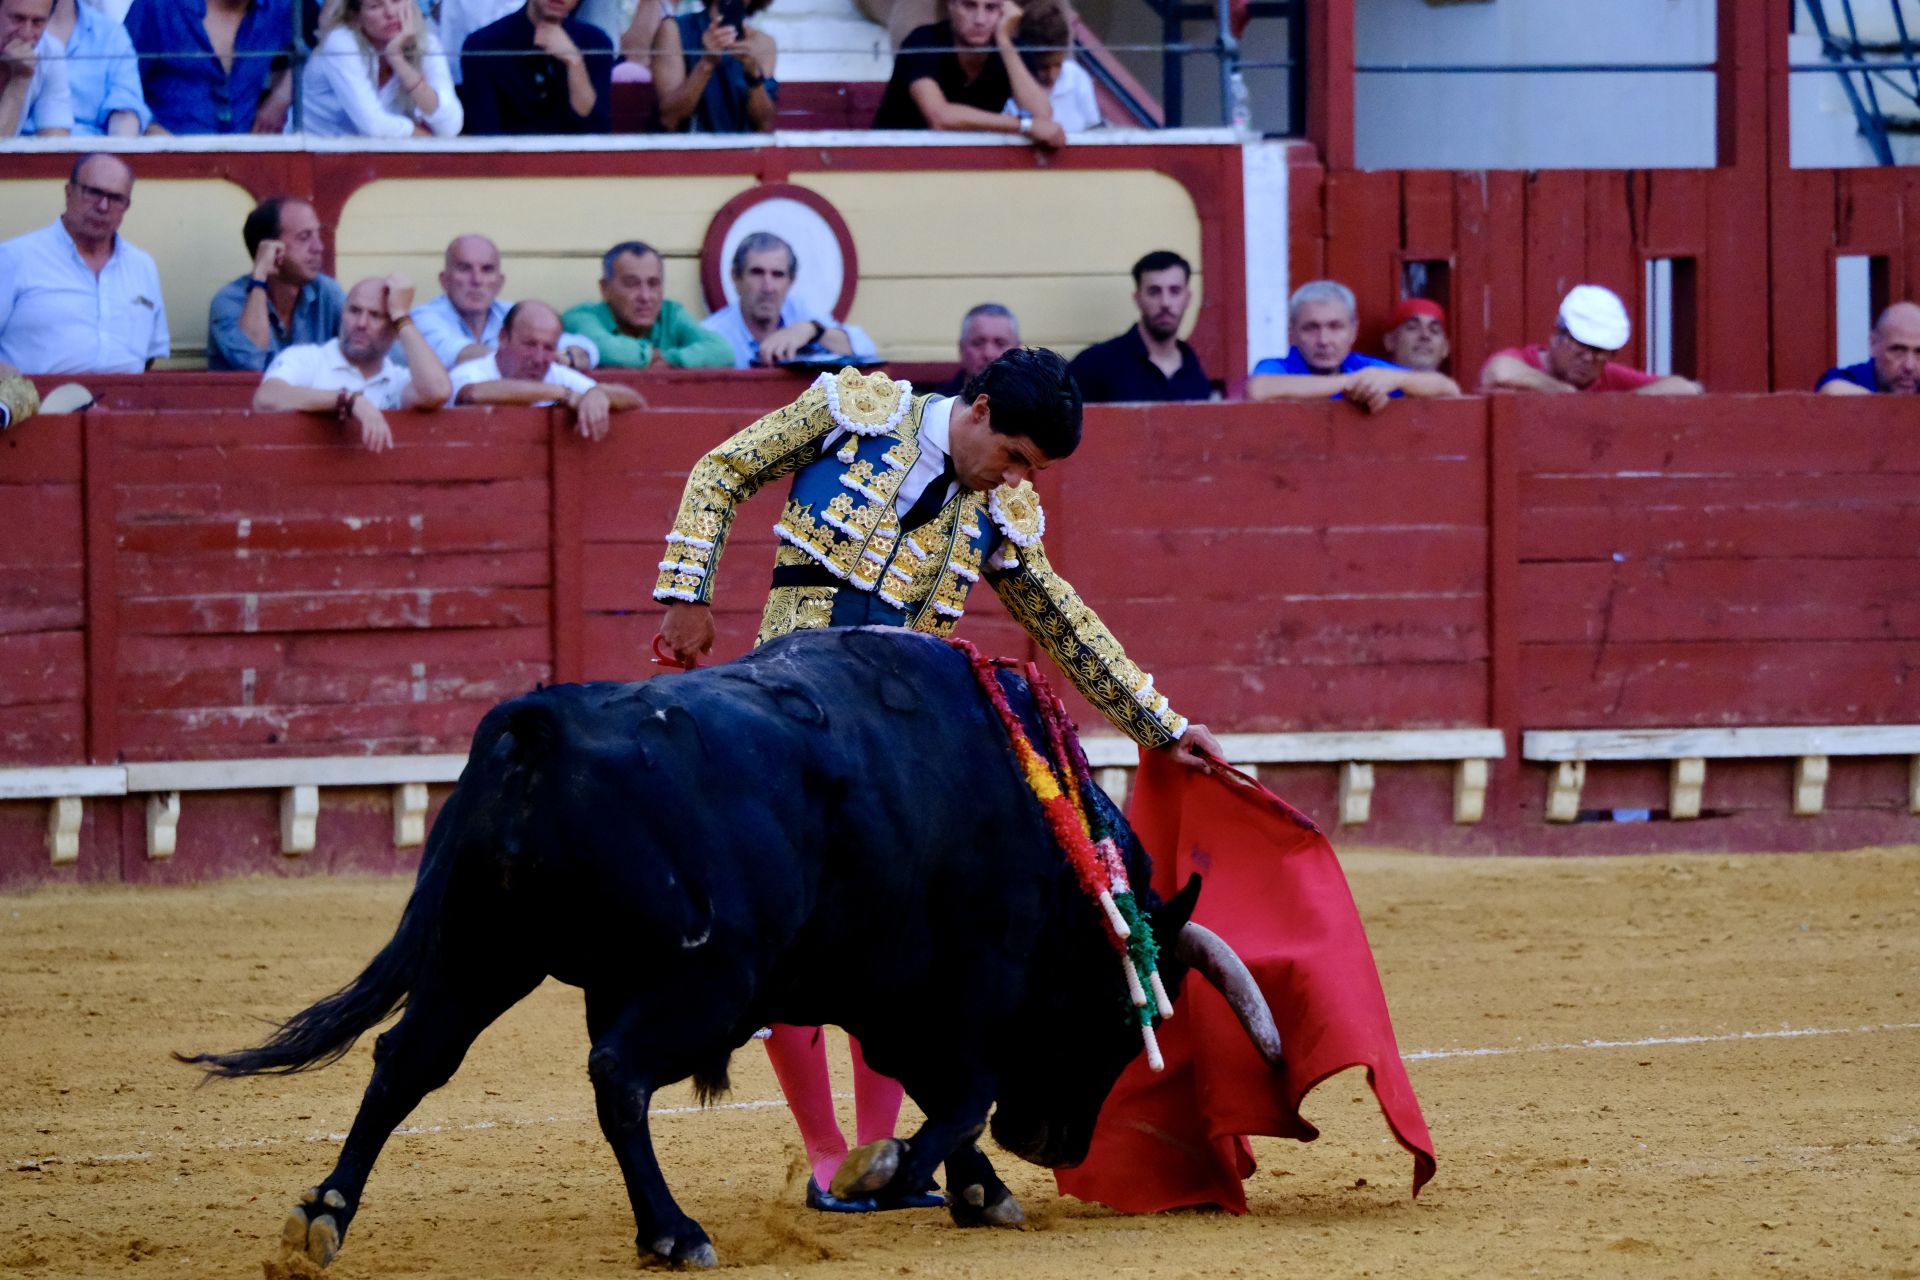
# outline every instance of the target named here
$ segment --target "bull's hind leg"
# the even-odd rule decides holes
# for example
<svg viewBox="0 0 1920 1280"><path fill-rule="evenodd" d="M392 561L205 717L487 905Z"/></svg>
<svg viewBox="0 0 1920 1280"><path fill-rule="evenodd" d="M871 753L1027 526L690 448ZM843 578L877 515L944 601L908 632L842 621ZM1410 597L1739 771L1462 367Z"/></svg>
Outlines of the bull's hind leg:
<svg viewBox="0 0 1920 1280"><path fill-rule="evenodd" d="M388 1137L428 1093L449 1081L477 1036L508 1008L528 994L539 981L539 974L511 979L468 971L456 979L441 977L413 994L401 1019L374 1042L374 1070L336 1166L321 1183L304 1193L283 1227L282 1245L324 1267L335 1255L358 1208L365 1183Z"/></svg>
<svg viewBox="0 0 1920 1280"><path fill-rule="evenodd" d="M600 1125L619 1162L636 1224L636 1247L643 1259L652 1258L683 1266L714 1267L718 1258L704 1229L678 1206L666 1184L651 1139L648 1111L655 1088L716 1064L668 1059L674 1043L693 1044L699 1041L698 1021L687 1008L662 1009L657 1002L591 989L587 992L587 1013L592 1045L588 1063Z"/></svg>

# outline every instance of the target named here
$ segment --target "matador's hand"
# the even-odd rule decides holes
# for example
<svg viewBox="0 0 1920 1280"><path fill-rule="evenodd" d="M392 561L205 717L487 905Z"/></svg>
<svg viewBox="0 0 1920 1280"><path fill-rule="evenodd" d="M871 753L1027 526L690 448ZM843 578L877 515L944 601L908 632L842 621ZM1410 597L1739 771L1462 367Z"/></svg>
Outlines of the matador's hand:
<svg viewBox="0 0 1920 1280"><path fill-rule="evenodd" d="M660 630L660 637L678 660L689 667L712 650L715 634L710 608L704 604L688 602L676 602L668 605Z"/></svg>
<svg viewBox="0 0 1920 1280"><path fill-rule="evenodd" d="M1208 773L1213 772L1213 761L1226 762L1225 748L1204 724L1190 723L1186 731L1180 739L1165 748L1176 763Z"/></svg>

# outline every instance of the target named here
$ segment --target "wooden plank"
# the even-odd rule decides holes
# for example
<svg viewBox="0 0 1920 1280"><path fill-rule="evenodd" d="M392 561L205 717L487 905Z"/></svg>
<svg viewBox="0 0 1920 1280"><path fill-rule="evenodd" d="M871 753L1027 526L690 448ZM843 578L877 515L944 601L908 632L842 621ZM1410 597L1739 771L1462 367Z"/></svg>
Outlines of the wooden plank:
<svg viewBox="0 0 1920 1280"><path fill-rule="evenodd" d="M114 426L111 416L89 412L85 417L83 448L85 467L83 496L86 537L86 623L83 673L85 685L86 757L95 764L119 760L120 733L118 680L119 662L118 645L122 622L118 604L117 482L120 462L114 446Z"/></svg>
<svg viewBox="0 0 1920 1280"><path fill-rule="evenodd" d="M307 631L521 627L547 623L550 603L547 591L521 588L458 588L387 591L356 591L194 596L185 598L145 598L122 601L124 628L134 634L197 634Z"/></svg>
<svg viewBox="0 0 1920 1280"><path fill-rule="evenodd" d="M1522 739L1522 757L1526 760L1657 760L1824 756L1900 756L1920 751L1920 724L1898 725L1747 726L1715 728L1555 730L1527 730Z"/></svg>
<svg viewBox="0 0 1920 1280"><path fill-rule="evenodd" d="M275 789L299 786L364 786L457 781L466 762L465 754L367 757L314 757L204 761L198 760L131 763L124 767L125 793L222 790Z"/></svg>
<svg viewBox="0 0 1920 1280"><path fill-rule="evenodd" d="M79 415L49 415L35 417L32 430L13 430L0 435L0 483L9 488L44 485L69 485L79 483L83 475L82 444L83 418Z"/></svg>
<svg viewBox="0 0 1920 1280"><path fill-rule="evenodd" d="M1184 597L1230 599L1267 595L1286 601L1332 596L1481 595L1485 590L1485 538L1478 530L1433 529L1427 532L1355 529L1314 534L1246 529L1235 531L1148 529L1116 530L1096 540L1083 539L1071 565L1062 566L1079 590L1095 601L1176 586Z"/></svg>
<svg viewBox="0 0 1920 1280"><path fill-rule="evenodd" d="M1584 174L1578 170L1546 170L1526 174L1524 241L1524 258L1520 267L1524 291L1524 327L1529 341L1544 342L1551 331L1562 299L1573 286L1582 283L1604 284L1619 293L1632 309L1637 290L1633 282L1588 279L1586 266L1587 212Z"/></svg>
<svg viewBox="0 0 1920 1280"><path fill-rule="evenodd" d="M1765 510L1779 512L1783 520L1817 517L1826 508L1851 505L1912 506L1917 487L1912 476L1897 474L1705 474L1669 475L1656 472L1620 474L1520 475L1520 499L1524 509L1597 507L1630 509L1637 508L1712 511L1748 503Z"/></svg>
<svg viewBox="0 0 1920 1280"><path fill-rule="evenodd" d="M11 800L73 796L114 796L127 794L125 768L118 766L51 766L32 768L0 768L0 800Z"/></svg>
<svg viewBox="0 0 1920 1280"><path fill-rule="evenodd" d="M578 681L584 673L584 655L581 626L584 609L584 475L589 467L589 444L558 429L550 433L549 480L551 489L550 564L550 632L553 647L552 668L557 681Z"/></svg>
<svg viewBox="0 0 1920 1280"><path fill-rule="evenodd" d="M208 668L148 673L122 673L122 705L129 710L391 704L481 700L496 701L515 696L552 677L550 664L544 661L492 664L473 661L433 664L412 660L409 651L396 647L390 667L383 670L308 668Z"/></svg>
<svg viewBox="0 0 1920 1280"><path fill-rule="evenodd" d="M1626 407L1619 396L1568 396L1560 397L1516 397L1523 438L1522 466L1526 472L1567 474L1742 475L1782 473L1920 475L1920 442L1905 411L1885 398L1853 404L1820 396L1782 397L1643 398ZM1738 449L1728 448L1729 435L1741 441Z"/></svg>
<svg viewBox="0 0 1920 1280"><path fill-rule="evenodd" d="M1521 621L1524 602L1518 585L1520 503L1518 493L1519 424L1515 396L1500 395L1489 398L1486 455L1487 481L1487 563L1486 632L1489 640L1484 720L1505 736L1520 732ZM1505 761L1494 768L1494 795L1511 809L1521 792L1520 765L1516 759Z"/></svg>
<svg viewBox="0 0 1920 1280"><path fill-rule="evenodd" d="M1604 506L1528 506L1521 511L1519 539L1526 559L1555 561L1610 560L1616 555L1674 560L1789 558L1843 560L1853 557L1884 558L1920 554L1920 493L1911 501L1864 501L1847 497L1818 501L1703 503L1672 500L1659 505L1633 501L1625 486L1613 488Z"/></svg>
<svg viewBox="0 0 1920 1280"><path fill-rule="evenodd" d="M54 566L0 568L0 634L79 629L84 626L84 569L80 563Z"/></svg>
<svg viewBox="0 0 1920 1280"><path fill-rule="evenodd" d="M86 690L85 637L78 629L0 635L0 705L31 705L82 700Z"/></svg>
<svg viewBox="0 0 1920 1280"><path fill-rule="evenodd" d="M83 491L78 483L14 484L11 476L0 471L0 504L14 528L34 530L34 538L8 538L0 546L0 568L78 565L84 560ZM0 454L0 465L10 464L13 458Z"/></svg>
<svg viewBox="0 0 1920 1280"><path fill-rule="evenodd" d="M1920 638L1882 641L1708 643L1696 642L1526 645L1521 654L1520 712L1522 723L1573 727L1712 726L1745 723L1775 724L1890 723L1920 722L1920 689L1908 674L1920 665Z"/></svg>
<svg viewBox="0 0 1920 1280"><path fill-rule="evenodd" d="M546 588L552 567L549 555L540 549L497 552L399 553L388 555L321 555L294 553L252 553L242 557L230 553L130 554L121 556L120 573L123 595L132 598L244 592L273 593L360 589L379 590L503 587ZM0 569L0 596L4 596L5 571Z"/></svg>
<svg viewBox="0 0 1920 1280"><path fill-rule="evenodd" d="M1400 175L1393 171L1343 171L1336 169L1327 178L1328 228L1326 258L1327 276L1352 288L1357 297L1362 331L1373 336L1396 299L1395 275L1400 239Z"/></svg>
<svg viewBox="0 0 1920 1280"><path fill-rule="evenodd" d="M1630 342L1618 359L1639 369L1644 367L1644 272L1640 248L1636 241L1644 216L1644 173L1592 169L1584 173L1586 221L1584 279L1606 285L1622 297L1633 320Z"/></svg>
<svg viewBox="0 0 1920 1280"><path fill-rule="evenodd" d="M1401 173L1403 220L1401 250L1407 259L1452 260L1455 249L1455 174L1442 170L1409 170Z"/></svg>
<svg viewBox="0 0 1920 1280"><path fill-rule="evenodd" d="M1520 632L1524 643L1742 641L1830 641L1920 638L1920 559L1845 559L1667 560L1627 558L1619 562L1536 563L1519 566L1518 587L1527 603Z"/></svg>

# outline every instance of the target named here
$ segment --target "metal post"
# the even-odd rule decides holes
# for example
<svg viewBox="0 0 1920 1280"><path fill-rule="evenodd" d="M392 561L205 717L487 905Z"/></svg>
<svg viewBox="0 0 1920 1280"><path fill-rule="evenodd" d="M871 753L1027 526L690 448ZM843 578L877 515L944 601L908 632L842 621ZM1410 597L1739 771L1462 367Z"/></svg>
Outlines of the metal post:
<svg viewBox="0 0 1920 1280"><path fill-rule="evenodd" d="M1215 0L1215 11L1218 30L1215 46L1219 77L1221 124L1229 126L1238 126L1246 122L1235 120L1236 106L1244 102L1247 91L1240 69L1240 55L1239 44L1230 27L1231 8L1230 0Z"/></svg>

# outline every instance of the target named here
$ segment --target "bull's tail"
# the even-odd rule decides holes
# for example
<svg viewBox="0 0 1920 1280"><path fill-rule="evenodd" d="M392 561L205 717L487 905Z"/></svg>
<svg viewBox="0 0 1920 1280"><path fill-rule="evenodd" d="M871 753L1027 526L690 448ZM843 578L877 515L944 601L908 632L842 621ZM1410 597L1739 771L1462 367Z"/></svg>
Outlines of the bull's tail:
<svg viewBox="0 0 1920 1280"><path fill-rule="evenodd" d="M442 913L458 851L468 798L458 786L432 829L414 889L395 934L354 981L289 1018L265 1041L255 1047L226 1053L174 1054L176 1060L203 1067L209 1075L228 1077L294 1073L328 1066L348 1052L360 1036L401 1010L415 986L425 962L438 947ZM520 718L501 708L482 723L469 764L469 775L484 758L517 755L514 731Z"/></svg>

